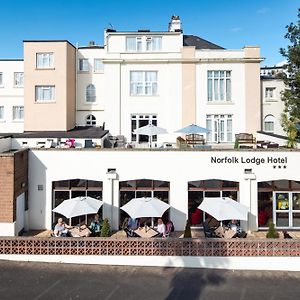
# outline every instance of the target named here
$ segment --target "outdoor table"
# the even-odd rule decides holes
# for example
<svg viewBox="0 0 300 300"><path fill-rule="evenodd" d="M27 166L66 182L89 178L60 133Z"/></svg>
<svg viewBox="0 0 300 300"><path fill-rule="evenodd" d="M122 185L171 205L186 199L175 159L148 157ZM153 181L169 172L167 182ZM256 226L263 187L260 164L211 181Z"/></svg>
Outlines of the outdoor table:
<svg viewBox="0 0 300 300"><path fill-rule="evenodd" d="M135 231L134 229L134 233L140 237L145 238L150 238L155 236L158 235L158 232L154 229L150 227L146 227L146 226L141 228L141 227L136 229Z"/></svg>
<svg viewBox="0 0 300 300"><path fill-rule="evenodd" d="M86 227L83 229L77 227L73 227L73 228L69 230L70 233L72 237L86 237L90 236L91 232L89 229L89 228Z"/></svg>

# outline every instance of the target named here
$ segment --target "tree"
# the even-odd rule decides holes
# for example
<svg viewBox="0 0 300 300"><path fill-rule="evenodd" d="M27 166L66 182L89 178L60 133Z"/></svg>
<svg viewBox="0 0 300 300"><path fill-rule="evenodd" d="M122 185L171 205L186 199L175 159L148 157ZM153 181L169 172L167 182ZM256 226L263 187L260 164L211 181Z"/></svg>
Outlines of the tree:
<svg viewBox="0 0 300 300"><path fill-rule="evenodd" d="M109 237L110 235L110 227L109 222L107 218L106 217L103 221L102 228L101 227L100 237Z"/></svg>
<svg viewBox="0 0 300 300"><path fill-rule="evenodd" d="M266 236L268 238L279 238L279 234L275 228L275 227L274 223L270 222L269 224L269 228L267 233Z"/></svg>
<svg viewBox="0 0 300 300"><path fill-rule="evenodd" d="M288 144L291 148L295 146L296 140L295 131L297 134L296 124L300 122L300 9L298 9L298 20L296 24L292 23L286 26L287 30L285 36L290 42L286 49L282 48L280 49L280 53L286 58L287 62L285 66L285 71L282 75L286 88L282 93L282 100L284 101L285 107L284 111L282 115L281 123L285 132L286 132L289 140Z"/></svg>

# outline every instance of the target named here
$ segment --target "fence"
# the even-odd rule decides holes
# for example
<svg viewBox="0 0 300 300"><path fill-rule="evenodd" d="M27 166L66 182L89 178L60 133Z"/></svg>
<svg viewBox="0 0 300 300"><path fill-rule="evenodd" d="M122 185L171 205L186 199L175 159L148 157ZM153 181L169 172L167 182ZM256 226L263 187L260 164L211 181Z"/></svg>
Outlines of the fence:
<svg viewBox="0 0 300 300"><path fill-rule="evenodd" d="M220 239L152 239L130 238L117 239L107 238L44 238L22 237L0 237L0 254L37 255L81 255L128 256L197 256L242 257L285 256L289 257L294 256L300 256L300 240L256 239L251 240L247 239L232 239L228 240Z"/></svg>

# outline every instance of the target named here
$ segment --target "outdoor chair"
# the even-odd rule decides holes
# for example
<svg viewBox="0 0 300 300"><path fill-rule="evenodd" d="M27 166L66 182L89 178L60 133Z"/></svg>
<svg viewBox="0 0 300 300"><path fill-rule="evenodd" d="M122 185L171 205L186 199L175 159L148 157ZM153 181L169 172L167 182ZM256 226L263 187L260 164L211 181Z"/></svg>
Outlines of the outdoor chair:
<svg viewBox="0 0 300 300"><path fill-rule="evenodd" d="M211 221L211 219L208 219L203 222L203 228L205 237L212 238L218 237L217 236L215 232L216 227L212 227L209 225Z"/></svg>

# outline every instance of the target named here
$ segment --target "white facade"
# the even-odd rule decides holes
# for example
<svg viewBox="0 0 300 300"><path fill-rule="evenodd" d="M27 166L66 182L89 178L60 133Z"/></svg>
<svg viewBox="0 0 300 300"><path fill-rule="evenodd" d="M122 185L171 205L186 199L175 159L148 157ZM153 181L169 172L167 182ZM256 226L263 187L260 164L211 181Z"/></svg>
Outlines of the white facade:
<svg viewBox="0 0 300 300"><path fill-rule="evenodd" d="M283 130L280 120L281 120L281 115L284 110L284 103L281 99L281 92L284 91L285 87L283 80L277 77L278 74L284 70L280 67L275 67L273 71L271 67L269 68L262 68L261 75L261 88L262 110L262 130L266 132L272 133L285 136L286 134Z"/></svg>
<svg viewBox="0 0 300 300"><path fill-rule="evenodd" d="M248 222L242 222L242 227L246 230L258 230L258 183L273 180L280 180L284 179L298 181L300 177L299 172L293 167L299 163L299 151L293 151L173 151L141 151L133 150L107 151L99 150L83 151L71 149L67 150L30 150L29 155L29 229L51 228L52 222L52 204L53 198L52 185L53 181L66 180L77 178L82 179L103 181L103 216L110 219L113 229L119 229L120 198L119 183L123 181L139 179L149 179L166 181L170 183L169 197L170 211L170 217L174 223L177 230L183 230L188 216L188 182L198 180L205 180L218 179L239 182L238 196L237 200L249 208ZM274 218L287 211L276 211L274 206ZM116 175L109 174L107 169L115 169ZM73 162L80 161L80 168ZM37 187L42 185L42 189Z"/></svg>
<svg viewBox="0 0 300 300"><path fill-rule="evenodd" d="M0 60L0 133L16 133L23 132L24 128L24 92L23 83L24 79L23 74L23 60Z"/></svg>

